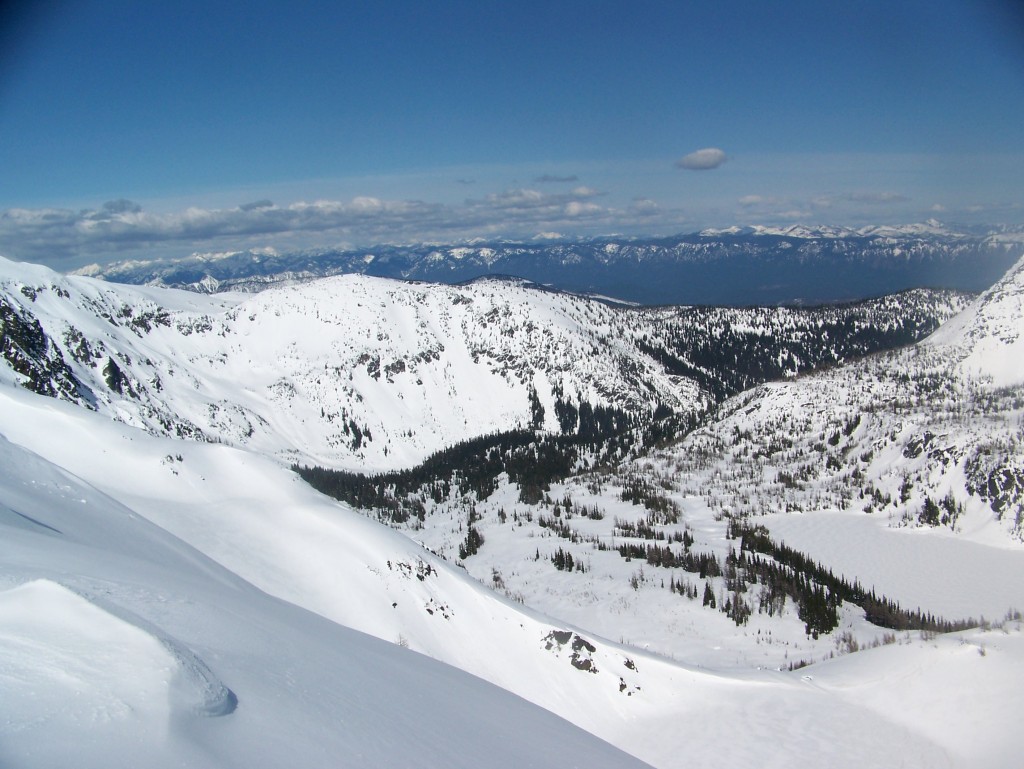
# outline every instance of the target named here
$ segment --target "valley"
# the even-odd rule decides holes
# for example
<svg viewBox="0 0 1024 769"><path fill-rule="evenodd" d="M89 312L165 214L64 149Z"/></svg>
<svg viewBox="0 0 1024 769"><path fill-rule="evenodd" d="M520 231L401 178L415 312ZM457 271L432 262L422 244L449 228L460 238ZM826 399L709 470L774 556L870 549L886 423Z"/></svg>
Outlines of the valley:
<svg viewBox="0 0 1024 769"><path fill-rule="evenodd" d="M268 696L237 639L255 631L264 653L295 669L275 684L304 713L303 691L322 691L309 666L338 663L330 653L310 650L301 664L286 645L339 645L361 655L425 655L498 686L466 695L491 704L509 691L656 767L757 761L767 766L864 766L898 755L907 766L999 766L1010 752L1008 718L1021 696L1009 682L1024 660L1019 607L1023 605L1021 336L1024 270L1020 263L982 296L921 288L864 302L809 308L637 307L494 277L452 287L347 275L246 293L201 293L114 284L3 261L1 423L8 458L2 524L10 545L1 566L10 612L24 611L26 580L43 580L38 599L62 608L76 603L53 583L151 634L160 626L240 703L218 723L243 722L245 734L273 728L280 710L247 711ZM619 765L622 756L574 736L564 749L594 765ZM944 698L949 680L974 680L967 697L979 719L964 721ZM437 671L408 662L401 687L430 699ZM138 577L142 540L176 552L153 577ZM207 719L173 732L186 753L223 728ZM265 630L287 620L309 628L304 641L273 642ZM225 600L248 630L230 634L211 619ZM167 663L134 635L140 670ZM767 758L760 746L781 728L794 736ZM560 727L535 746L554 765ZM39 672L38 659L25 650L21 676ZM505 726L533 730L527 708ZM314 724L329 718L337 705L314 710ZM459 731L451 742L489 748ZM905 685L886 671L910 665ZM454 747L425 737L439 757ZM157 723L169 716L135 704ZM46 728L19 719L27 735Z"/></svg>

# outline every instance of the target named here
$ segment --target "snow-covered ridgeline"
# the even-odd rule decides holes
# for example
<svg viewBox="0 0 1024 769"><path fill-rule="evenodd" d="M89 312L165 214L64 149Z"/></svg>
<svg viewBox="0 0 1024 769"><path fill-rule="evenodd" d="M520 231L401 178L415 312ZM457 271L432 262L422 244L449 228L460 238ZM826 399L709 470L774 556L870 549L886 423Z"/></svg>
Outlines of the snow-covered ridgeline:
<svg viewBox="0 0 1024 769"><path fill-rule="evenodd" d="M767 383L723 403L715 420L666 453L677 472L689 477L685 487L717 486L722 510L738 515L825 509L860 510L883 515L894 526L932 525L979 541L1002 546L1024 539L1024 455L1021 448L1024 372L1024 259L1007 276L921 344L787 382ZM690 472L693 457L701 457L702 471Z"/></svg>
<svg viewBox="0 0 1024 769"><path fill-rule="evenodd" d="M872 334L887 333L892 341L914 337L963 306L963 295L921 291L849 306L810 311L785 309L623 308L510 280L488 280L461 287L413 284L352 275L255 294L220 294L212 296L108 284L84 277L63 277L42 268L3 262L1 309L17 329L17 344L34 352L4 351L9 363L0 376L72 400L155 433L217 440L274 454L284 460L358 469L409 467L442 447L485 434L535 425L537 404L544 409L543 429L558 429L554 398L617 408L647 417L659 406L689 412L754 381L761 366L772 376L795 375L815 365L834 364L872 349Z"/></svg>
<svg viewBox="0 0 1024 769"><path fill-rule="evenodd" d="M50 346L49 354L67 364L63 391L81 390L81 402L124 421L161 434L200 436L274 453L284 459L363 469L410 466L438 449L472 437L532 425L531 392L546 408L546 429L556 428L552 394L556 387L565 398L649 413L658 403L689 409L701 400L694 384L671 377L620 333L616 310L600 302L530 288L508 281L489 281L465 287L430 286L351 275L254 295L222 294L211 297L182 292L112 285L82 277L63 277L41 268L3 262L6 301L20 313L38 323ZM0 375L11 381L24 380L5 366Z"/></svg>

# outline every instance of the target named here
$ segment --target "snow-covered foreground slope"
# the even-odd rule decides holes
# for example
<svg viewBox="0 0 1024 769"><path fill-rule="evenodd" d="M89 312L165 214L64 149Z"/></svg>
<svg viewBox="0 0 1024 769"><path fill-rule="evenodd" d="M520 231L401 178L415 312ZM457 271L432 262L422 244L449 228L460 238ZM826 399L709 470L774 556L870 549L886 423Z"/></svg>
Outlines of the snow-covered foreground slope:
<svg viewBox="0 0 1024 769"><path fill-rule="evenodd" d="M396 534L317 496L269 461L229 447L160 439L57 401L3 386L0 412L3 551L0 574L7 589L0 596L4 724L0 755L16 766L93 765L156 765L237 765L295 763L306 765L627 766L628 759L479 682L399 647L407 645L500 683L660 767L717 763L788 767L884 765L897 758L906 766L979 766L977 756L1000 758L1024 695L1004 685L977 701L987 731L975 732L955 708L904 713L896 723L884 705L890 679L871 677L870 666L857 686L843 667L833 681L829 666L814 668L813 678L765 671L726 675L690 669L583 634L508 602ZM987 684L1015 675L1024 651L1016 630L877 650L883 669L892 654L910 655L906 672L917 697L947 698L944 681L951 673ZM394 643L385 645L328 621L359 627Z"/></svg>
<svg viewBox="0 0 1024 769"><path fill-rule="evenodd" d="M0 692L0 765L13 767L258 766L626 766L640 763L546 712L461 671L353 631L262 592L82 480L21 447L0 438ZM223 535L214 522L208 536ZM5 423L12 416L5 402Z"/></svg>

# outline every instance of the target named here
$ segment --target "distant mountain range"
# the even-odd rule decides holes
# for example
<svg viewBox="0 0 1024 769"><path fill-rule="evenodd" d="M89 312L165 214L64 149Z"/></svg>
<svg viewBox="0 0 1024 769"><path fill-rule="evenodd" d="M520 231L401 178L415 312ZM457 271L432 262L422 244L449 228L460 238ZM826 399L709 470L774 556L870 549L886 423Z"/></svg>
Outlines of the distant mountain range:
<svg viewBox="0 0 1024 769"><path fill-rule="evenodd" d="M604 238L550 242L477 241L460 245L417 244L349 250L322 249L282 253L258 249L157 260L125 261L82 268L78 273L114 282L168 286L208 293L230 290L252 291L343 273L453 284L484 276L511 275L568 291L601 295L643 304L734 305L820 304L879 296L917 287L946 288L977 292L995 283L1018 258L1024 235L1020 230L959 230L931 221L921 224L850 229L831 227L736 227L661 238Z"/></svg>

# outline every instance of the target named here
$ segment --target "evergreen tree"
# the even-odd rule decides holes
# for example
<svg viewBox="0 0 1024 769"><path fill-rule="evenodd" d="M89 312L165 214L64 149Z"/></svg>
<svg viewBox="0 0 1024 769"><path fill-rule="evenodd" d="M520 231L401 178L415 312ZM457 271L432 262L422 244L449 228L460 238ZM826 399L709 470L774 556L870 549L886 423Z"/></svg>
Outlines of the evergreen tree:
<svg viewBox="0 0 1024 769"><path fill-rule="evenodd" d="M705 581L705 588L703 598L703 606L715 609L716 607L716 599L709 583Z"/></svg>

